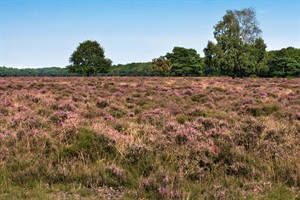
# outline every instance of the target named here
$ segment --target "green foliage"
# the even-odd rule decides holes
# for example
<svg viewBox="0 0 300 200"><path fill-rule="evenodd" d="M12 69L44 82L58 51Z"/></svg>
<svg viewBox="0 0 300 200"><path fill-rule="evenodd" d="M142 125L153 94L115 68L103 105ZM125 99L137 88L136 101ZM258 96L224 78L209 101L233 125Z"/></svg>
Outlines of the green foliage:
<svg viewBox="0 0 300 200"><path fill-rule="evenodd" d="M259 78L256 74L252 74L248 77L253 78Z"/></svg>
<svg viewBox="0 0 300 200"><path fill-rule="evenodd" d="M124 117L126 115L126 111L122 110L123 109L113 107L113 108L110 109L109 112L113 117L120 118Z"/></svg>
<svg viewBox="0 0 300 200"><path fill-rule="evenodd" d="M300 49L290 47L279 50L267 52L265 50L266 46L261 38L258 38L253 45L245 45L245 48L250 52L249 56L244 63L242 72L242 76L259 77L285 77L287 78L300 77ZM164 56L164 65L160 66L166 71L162 72L159 66L156 70L152 63L148 62L142 63L138 63L120 64L112 66L110 71L107 73L98 73L93 75L102 76L161 76L161 75L165 76L170 74L174 76L180 76L185 75L198 76L202 74L202 71L198 73L191 73L190 68L183 67L179 70L175 70L177 64L175 64L175 68L171 68L168 72L169 63ZM204 50L206 57L205 59L201 58L200 57L203 74L206 76L234 75L232 73L227 71L228 67L225 67L224 62L228 62L223 56L222 49L217 45L210 41L209 41L207 46ZM65 68L52 67L48 68L29 68L23 69L0 67L0 77L11 76L48 76L52 77L57 76L77 76L80 74L71 73ZM183 60L190 58L183 57ZM197 101L196 99L192 99L193 101Z"/></svg>
<svg viewBox="0 0 300 200"><path fill-rule="evenodd" d="M165 57L171 62L172 66L171 71L171 75L176 76L198 76L203 74L202 68L203 64L203 60L200 56L195 49L189 49L182 47L174 47L172 53L167 53Z"/></svg>
<svg viewBox="0 0 300 200"><path fill-rule="evenodd" d="M177 117L176 120L179 124L184 124L187 119L188 121L188 117L181 115Z"/></svg>
<svg viewBox="0 0 300 200"><path fill-rule="evenodd" d="M53 67L45 68L28 68L20 69L16 68L0 67L0 77L11 76L47 76L51 77L60 76L66 77L64 76L73 76L77 74L69 73L66 68Z"/></svg>
<svg viewBox="0 0 300 200"><path fill-rule="evenodd" d="M153 71L151 67L151 63L149 62L144 62L139 63L135 63L123 64L114 65L111 69L109 73L102 75L113 76L151 76L153 75Z"/></svg>
<svg viewBox="0 0 300 200"><path fill-rule="evenodd" d="M272 106L255 107L251 107L247 108L247 111L251 114L256 117L259 116L266 116L271 114L279 110L279 107L275 105L270 105Z"/></svg>
<svg viewBox="0 0 300 200"><path fill-rule="evenodd" d="M280 50L274 51L270 51L268 54L268 64L270 69L268 75L272 77L299 77L300 75L300 49L298 49L291 47L287 47L289 48L284 48Z"/></svg>
<svg viewBox="0 0 300 200"><path fill-rule="evenodd" d="M75 139L71 145L62 149L59 154L59 157L63 159L75 157L79 159L88 159L93 161L107 157L114 157L117 155L117 151L115 147L115 142L111 139L101 134L98 134L94 132L87 129L80 129L77 134Z"/></svg>
<svg viewBox="0 0 300 200"><path fill-rule="evenodd" d="M142 176L145 177L149 176L152 171L154 171L155 166L154 165L156 164L155 161L157 159L153 151L150 151L144 147L135 145L131 145L133 146L127 147L124 157L124 165L128 167L132 173L138 176Z"/></svg>
<svg viewBox="0 0 300 200"><path fill-rule="evenodd" d="M201 117L202 116L204 117L208 114L203 111L199 109L196 109L188 114L191 116L196 117Z"/></svg>
<svg viewBox="0 0 300 200"><path fill-rule="evenodd" d="M251 68L251 66L253 70L249 70L247 75L251 74L252 73L257 75L258 76L266 76L267 72L268 72L269 68L267 65L267 54L266 47L267 47L262 38L259 38L255 40L254 45L250 46L250 56L252 63L252 65L248 67Z"/></svg>
<svg viewBox="0 0 300 200"><path fill-rule="evenodd" d="M228 75L234 78L236 76L240 77L247 76L254 73L265 71L266 65L265 54L266 56L266 46L262 38L259 37L261 30L258 28L254 10L250 8L246 9L238 10L228 10L221 21L218 22L214 28L214 37L218 43L214 44L213 42L209 41L207 46L204 50L206 59L205 64L206 64L205 73L207 74L211 73L213 74Z"/></svg>
<svg viewBox="0 0 300 200"><path fill-rule="evenodd" d="M111 66L112 62L110 59L105 58L104 51L104 50L97 41L94 41L88 40L81 43L80 43L76 50L73 53L70 58L70 61L71 65L66 67L71 73L76 73L89 76L89 75L99 73L107 73L109 70Z"/></svg>
<svg viewBox="0 0 300 200"><path fill-rule="evenodd" d="M161 57L153 59L151 65L152 70L154 71L155 75L168 75L172 67L171 62L165 57L161 56Z"/></svg>
<svg viewBox="0 0 300 200"><path fill-rule="evenodd" d="M48 77L61 76L65 77L72 76L78 76L83 74L71 73L69 72L67 68L52 67L48 68L32 68L21 69L4 67L0 67L0 77L11 76L50 76ZM111 67L109 72L105 73L98 73L93 75L102 76L153 76L154 74L150 62L142 62L140 63L136 63L122 64L114 65Z"/></svg>
<svg viewBox="0 0 300 200"><path fill-rule="evenodd" d="M295 196L293 195L291 190L289 188L285 187L281 186L283 187L279 187L275 188L268 192L268 195L267 193L266 197L260 199L270 200L274 200L291 199L298 199L293 197Z"/></svg>
<svg viewBox="0 0 300 200"><path fill-rule="evenodd" d="M290 47L286 47L288 48L282 48L281 50L277 50L269 51L268 54L268 60L270 60L280 57L286 57L294 59L296 62L300 63L300 49L298 48Z"/></svg>

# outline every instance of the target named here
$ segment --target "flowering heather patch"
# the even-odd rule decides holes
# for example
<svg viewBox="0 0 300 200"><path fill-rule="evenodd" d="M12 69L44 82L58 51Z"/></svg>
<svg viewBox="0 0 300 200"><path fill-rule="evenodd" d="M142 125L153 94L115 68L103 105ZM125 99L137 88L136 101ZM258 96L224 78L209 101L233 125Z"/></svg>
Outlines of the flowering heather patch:
<svg viewBox="0 0 300 200"><path fill-rule="evenodd" d="M20 78L0 78L0 199L29 198L56 199L66 195L71 199L211 199L238 199L242 198L265 199L287 199L300 198L300 79L232 79L228 78L114 77Z"/></svg>

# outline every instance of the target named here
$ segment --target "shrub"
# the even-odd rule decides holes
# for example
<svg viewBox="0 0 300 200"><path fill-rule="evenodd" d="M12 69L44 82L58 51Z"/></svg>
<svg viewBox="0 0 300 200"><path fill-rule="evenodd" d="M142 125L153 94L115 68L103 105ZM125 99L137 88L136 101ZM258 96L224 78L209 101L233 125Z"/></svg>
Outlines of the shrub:
<svg viewBox="0 0 300 200"><path fill-rule="evenodd" d="M207 98L205 94L196 94L192 96L191 95L191 99L192 101L204 103L207 102L208 99Z"/></svg>
<svg viewBox="0 0 300 200"><path fill-rule="evenodd" d="M255 107L253 107L247 108L247 112L248 112L255 117L262 116L267 116L279 110L279 107L276 105L271 105L271 106Z"/></svg>
<svg viewBox="0 0 300 200"><path fill-rule="evenodd" d="M108 106L109 104L107 101L103 100L99 101L97 101L96 106L99 108L104 108Z"/></svg>
<svg viewBox="0 0 300 200"><path fill-rule="evenodd" d="M180 124L184 124L187 118L184 116L178 116L176 119L176 121Z"/></svg>
<svg viewBox="0 0 300 200"><path fill-rule="evenodd" d="M207 114L203 111L199 109L195 109L191 110L188 114L191 116L196 117L205 117Z"/></svg>
<svg viewBox="0 0 300 200"><path fill-rule="evenodd" d="M178 134L177 136L176 134L175 140L177 144L182 145L186 144L188 140L188 138L186 134Z"/></svg>
<svg viewBox="0 0 300 200"><path fill-rule="evenodd" d="M119 108L114 107L110 109L109 112L113 117L117 118L121 118L125 116L127 114L126 111L123 110Z"/></svg>

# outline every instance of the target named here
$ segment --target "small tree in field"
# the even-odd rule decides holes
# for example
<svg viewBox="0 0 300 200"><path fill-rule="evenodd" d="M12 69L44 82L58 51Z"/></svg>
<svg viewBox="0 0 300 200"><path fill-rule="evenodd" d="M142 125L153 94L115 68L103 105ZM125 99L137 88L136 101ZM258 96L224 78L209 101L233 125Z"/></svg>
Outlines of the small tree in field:
<svg viewBox="0 0 300 200"><path fill-rule="evenodd" d="M69 60L71 64L67 68L69 72L74 73L82 74L88 76L92 74L101 73L107 73L112 65L112 61L109 59L105 58L104 51L104 50L97 41L95 41L87 40L82 43L81 42L75 51L74 51Z"/></svg>

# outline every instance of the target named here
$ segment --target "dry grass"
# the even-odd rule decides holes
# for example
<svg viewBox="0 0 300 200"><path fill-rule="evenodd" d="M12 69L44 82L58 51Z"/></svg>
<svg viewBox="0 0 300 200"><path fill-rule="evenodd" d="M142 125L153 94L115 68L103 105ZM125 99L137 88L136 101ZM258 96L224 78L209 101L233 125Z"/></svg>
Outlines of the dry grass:
<svg viewBox="0 0 300 200"><path fill-rule="evenodd" d="M293 199L300 198L300 79L253 79L201 78L111 77L99 78L0 78L0 199L149 199Z"/></svg>

